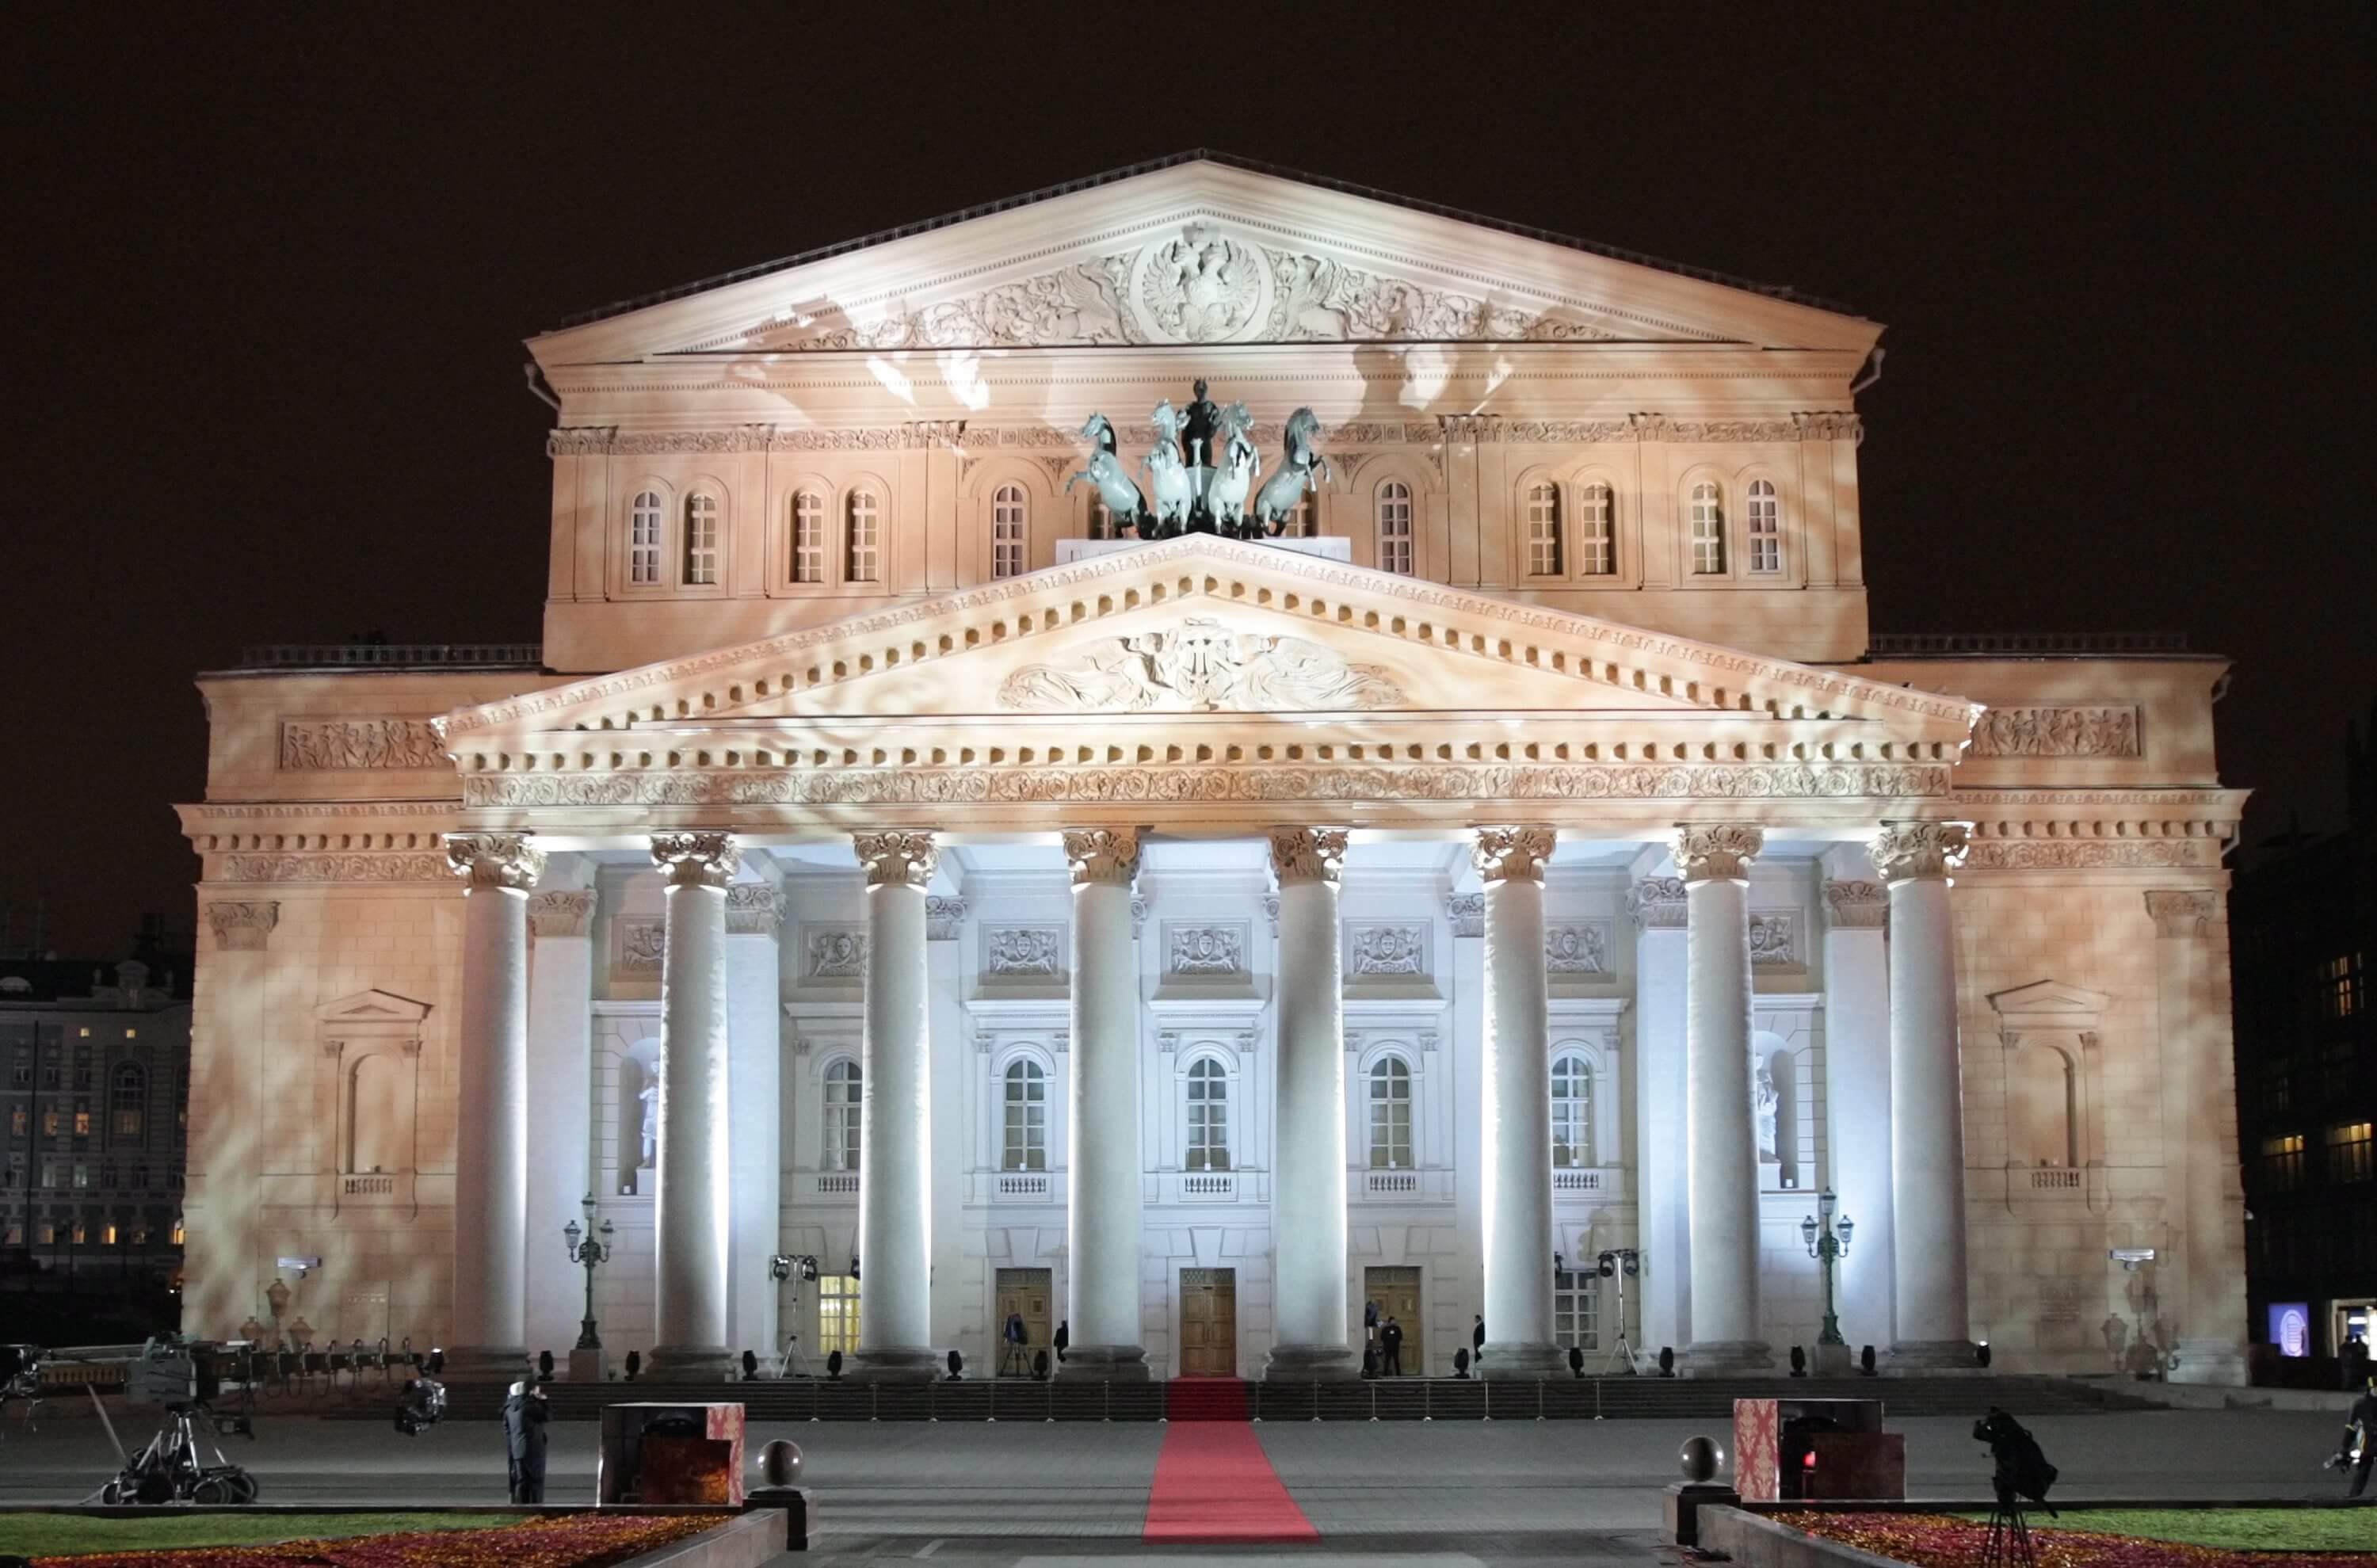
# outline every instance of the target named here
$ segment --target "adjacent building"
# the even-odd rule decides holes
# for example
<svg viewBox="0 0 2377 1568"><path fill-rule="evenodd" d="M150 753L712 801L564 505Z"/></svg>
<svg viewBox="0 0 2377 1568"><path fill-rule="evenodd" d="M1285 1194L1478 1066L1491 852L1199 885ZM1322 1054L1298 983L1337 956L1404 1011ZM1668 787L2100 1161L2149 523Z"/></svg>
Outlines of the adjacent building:
<svg viewBox="0 0 2377 1568"><path fill-rule="evenodd" d="M1817 1335L1822 1287L1799 1227L1829 1190L1857 1227L1841 1279L1843 1329L1893 1366L2091 1370L2176 1359L2192 1376L2240 1376L2245 1331L2222 863L2242 801L2217 778L2210 705L2227 665L2161 640L1881 639L1869 633L1856 400L1881 328L1797 293L1199 153L595 312L530 344L558 408L541 648L275 650L201 680L212 733L206 797L181 809L202 866L187 1323L220 1333L283 1302L329 1337L443 1342L466 1372L575 1340L584 1283L562 1239L590 1192L618 1238L595 1298L605 1345L699 1374L738 1351L852 1354L864 1376L923 1375L952 1347L985 1368L1011 1314L1036 1347L1068 1324L1072 1374L1349 1372L1370 1302L1404 1327L1406 1370L1445 1372L1482 1316L1494 1375L1611 1365L1619 1338L1705 1373L1771 1370ZM1245 479L1236 431L1281 486L1275 537L1117 538L1133 483L1164 505L1201 455Z"/></svg>

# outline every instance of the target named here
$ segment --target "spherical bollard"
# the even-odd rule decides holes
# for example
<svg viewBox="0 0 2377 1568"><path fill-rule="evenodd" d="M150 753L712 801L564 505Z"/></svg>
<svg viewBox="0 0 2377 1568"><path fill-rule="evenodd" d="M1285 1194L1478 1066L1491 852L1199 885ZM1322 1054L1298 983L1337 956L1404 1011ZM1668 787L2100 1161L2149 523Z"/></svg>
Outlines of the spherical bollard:
<svg viewBox="0 0 2377 1568"><path fill-rule="evenodd" d="M1687 1481L1697 1485L1711 1481L1724 1462L1724 1452L1714 1440L1704 1435L1689 1438L1681 1446L1678 1456L1681 1472Z"/></svg>
<svg viewBox="0 0 2377 1568"><path fill-rule="evenodd" d="M767 1489L785 1489L796 1486L803 1465L802 1452L797 1445L788 1440L777 1439L769 1442L761 1448L757 1463L760 1484Z"/></svg>

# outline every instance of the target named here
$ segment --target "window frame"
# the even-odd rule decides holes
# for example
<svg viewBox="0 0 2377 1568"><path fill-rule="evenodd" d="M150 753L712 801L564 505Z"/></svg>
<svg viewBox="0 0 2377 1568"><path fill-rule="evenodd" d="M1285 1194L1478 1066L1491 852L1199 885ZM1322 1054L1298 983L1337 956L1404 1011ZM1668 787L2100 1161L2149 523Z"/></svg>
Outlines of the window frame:
<svg viewBox="0 0 2377 1568"><path fill-rule="evenodd" d="M621 523L622 545L617 590L626 594L663 594L671 590L664 568L673 556L674 531L672 521L680 496L677 488L652 474L626 486L626 503ZM650 510L653 535L648 544L640 539L641 525L648 512L642 502L649 496L655 504ZM651 575L639 577L639 557L650 552Z"/></svg>
<svg viewBox="0 0 2377 1568"><path fill-rule="evenodd" d="M1372 489L1373 559L1376 570L1417 578L1416 528L1418 490L1408 479L1393 474L1382 477ZM1391 507L1401 507L1401 533L1390 533Z"/></svg>
<svg viewBox="0 0 2377 1568"><path fill-rule="evenodd" d="M1579 501L1572 514L1580 527L1569 530L1571 559L1575 568L1573 575L1579 582L1616 585L1623 567L1619 537L1619 490L1613 480L1595 470L1572 480ZM1590 498L1598 493L1603 503L1599 532L1589 537L1581 531L1591 513ZM1606 553L1607 566L1602 570L1587 569L1586 562L1597 546Z"/></svg>
<svg viewBox="0 0 2377 1568"><path fill-rule="evenodd" d="M990 581L1003 581L1027 574L1031 569L1031 498L1029 487L1017 479L1002 478L992 485L987 504ZM1011 520L1006 515L1010 497L1013 514ZM1011 539L1004 534L1011 521L1013 532Z"/></svg>
<svg viewBox="0 0 2377 1568"><path fill-rule="evenodd" d="M1524 562L1524 578L1529 581L1558 581L1567 577L1566 509L1560 482L1547 475L1527 479L1521 486L1522 550Z"/></svg>
<svg viewBox="0 0 2377 1568"><path fill-rule="evenodd" d="M999 1169L1003 1172L1045 1173L1049 1167L1050 1072L1040 1061L1029 1056L1018 1056L1009 1060L999 1073L1000 1136Z"/></svg>
<svg viewBox="0 0 2377 1568"><path fill-rule="evenodd" d="M1686 558L1685 579L1695 581L1730 581L1733 556L1727 535L1730 527L1725 481L1711 473L1699 473L1686 478L1684 524L1681 540ZM1703 494L1715 511L1713 519L1702 517ZM1703 566L1704 549L1714 550L1714 565Z"/></svg>
<svg viewBox="0 0 2377 1568"><path fill-rule="evenodd" d="M887 509L884 490L870 480L858 480L843 489L841 505L840 551L842 584L855 589L862 586L877 592L887 592L886 550ZM860 544L860 501L868 502L866 544ZM873 575L862 576L859 568L863 550Z"/></svg>
<svg viewBox="0 0 2377 1568"><path fill-rule="evenodd" d="M1781 489L1774 479L1762 473L1750 473L1744 484L1743 538L1743 576L1777 581L1786 575Z"/></svg>
<svg viewBox="0 0 2377 1568"><path fill-rule="evenodd" d="M1552 1165L1555 1169L1579 1169L1591 1167L1597 1163L1598 1143L1595 1119L1597 1113L1596 1064L1588 1053L1579 1046L1555 1049L1550 1066L1548 1096L1552 1145ZM1562 1095L1563 1069L1571 1069L1565 1076L1569 1083L1581 1086L1581 1092ZM1567 1157L1563 1157L1562 1121L1571 1123Z"/></svg>
<svg viewBox="0 0 2377 1568"><path fill-rule="evenodd" d="M699 481L687 486L678 504L675 557L677 566L675 588L681 594L713 595L725 592L728 553L727 504L722 488L711 481ZM697 509L705 509L710 539L706 545L698 542ZM696 581L697 552L706 557L701 567L711 574L706 581Z"/></svg>
<svg viewBox="0 0 2377 1568"><path fill-rule="evenodd" d="M820 1144L818 1168L823 1173L857 1173L861 1165L864 1087L863 1071L859 1059L844 1054L827 1063L819 1074Z"/></svg>
<svg viewBox="0 0 2377 1568"><path fill-rule="evenodd" d="M1182 1169L1198 1173L1229 1172L1235 1168L1231 1123L1234 1073L1225 1060L1211 1051L1200 1052L1185 1066L1182 1075L1182 1109L1183 1119Z"/></svg>
<svg viewBox="0 0 2377 1568"><path fill-rule="evenodd" d="M816 592L834 587L834 490L805 477L794 482L787 494L784 510L786 525L783 586L796 592ZM803 552L801 534L803 521L801 502L811 498L817 503L814 551L817 575L806 578L800 576Z"/></svg>
<svg viewBox="0 0 2377 1568"><path fill-rule="evenodd" d="M1416 1069L1401 1050L1389 1049L1382 1052L1364 1069L1365 1139L1366 1168L1372 1170L1417 1170ZM1395 1107L1398 1102L1394 1085L1401 1083L1401 1163L1397 1162L1398 1148ZM1381 1112L1385 1124L1384 1155L1381 1158ZM1387 1093L1379 1093L1380 1084L1385 1084Z"/></svg>

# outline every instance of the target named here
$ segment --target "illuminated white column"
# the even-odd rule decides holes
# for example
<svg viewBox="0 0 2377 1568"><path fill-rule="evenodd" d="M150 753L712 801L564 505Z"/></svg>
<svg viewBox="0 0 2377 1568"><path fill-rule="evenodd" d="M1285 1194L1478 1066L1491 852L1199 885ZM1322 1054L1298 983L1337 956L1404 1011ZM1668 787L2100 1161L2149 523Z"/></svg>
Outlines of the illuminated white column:
<svg viewBox="0 0 2377 1568"><path fill-rule="evenodd" d="M591 1189L591 934L598 894L591 887L550 885L590 875L582 857L570 856L574 864L548 868L544 889L531 895L526 915L532 940L528 1003L528 1071L534 1109L528 1121L527 1279L526 1333L531 1350L551 1349L563 1361L579 1336L583 1311L583 1273L566 1254L563 1227L581 1220L583 1197Z"/></svg>
<svg viewBox="0 0 2377 1568"><path fill-rule="evenodd" d="M651 855L663 873L665 909L655 1206L655 1342L650 1359L654 1376L699 1379L723 1376L733 1365L726 1338L731 1095L725 920L726 891L740 859L733 835L714 831L652 834Z"/></svg>
<svg viewBox="0 0 2377 1568"><path fill-rule="evenodd" d="M1272 1204L1274 1340L1265 1370L1266 1379L1291 1382L1356 1377L1360 1368L1349 1341L1345 1088L1339 879L1348 834L1340 827L1272 828L1269 846L1278 882L1278 1041L1275 1090Z"/></svg>
<svg viewBox="0 0 2377 1568"><path fill-rule="evenodd" d="M1895 1328L1888 1361L1892 1372L1970 1369L1976 1364L1968 1316L1964 1147L1953 930L1947 876L1965 852L1966 830L1961 823L1914 822L1883 825L1870 854L1889 896L1892 1186L1895 1245Z"/></svg>
<svg viewBox="0 0 2377 1568"><path fill-rule="evenodd" d="M1853 1248L1837 1264L1839 1321L1851 1357L1865 1344L1886 1349L1893 1341L1895 1232L1892 1194L1890 1006L1885 934L1888 895L1859 850L1845 846L1826 856L1825 868L1842 874L1822 883L1826 1103L1834 1189L1842 1215L1854 1221Z"/></svg>
<svg viewBox="0 0 2377 1568"><path fill-rule="evenodd" d="M1760 1253L1757 1148L1751 1094L1751 987L1748 904L1748 869L1763 844L1758 827L1729 824L1679 829L1675 854L1687 895L1687 1183L1690 1210L1691 1339L1680 1359L1690 1376L1709 1376L1772 1370L1771 1347L1760 1335Z"/></svg>
<svg viewBox="0 0 2377 1568"><path fill-rule="evenodd" d="M1539 1377L1565 1371L1565 1357L1555 1342L1552 1289L1551 1145L1549 1121L1548 991L1543 911L1543 871L1557 844L1552 828L1523 825L1477 829L1473 852L1484 894L1484 1010L1481 1112L1484 1356L1479 1375L1495 1379Z"/></svg>
<svg viewBox="0 0 2377 1568"><path fill-rule="evenodd" d="M1059 1373L1068 1379L1144 1381L1150 1376L1142 1337L1140 1282L1142 1197L1139 1031L1139 983L1131 899L1141 847L1135 828L1066 831L1061 837L1072 880L1067 1301L1070 1347Z"/></svg>
<svg viewBox="0 0 2377 1568"><path fill-rule="evenodd" d="M1690 1219L1687 1190L1688 1114L1686 1085L1687 895L1680 878L1651 875L1634 882L1629 904L1636 922L1635 1066L1632 1075L1636 1107L1638 1234L1642 1265L1642 1350L1654 1356L1664 1347L1680 1352L1690 1341Z"/></svg>
<svg viewBox="0 0 2377 1568"><path fill-rule="evenodd" d="M737 1353L747 1349L769 1363L783 1349L778 1328L778 1289L768 1270L768 1260L780 1250L782 1004L780 940L782 893L771 881L737 882L726 890L725 917L731 1086L728 1344Z"/></svg>
<svg viewBox="0 0 2377 1568"><path fill-rule="evenodd" d="M854 849L866 879L867 945L862 1055L859 1253L861 1268L860 1347L854 1359L859 1377L881 1381L931 1379L941 1359L931 1344L930 1059L926 891L938 865L938 847L930 832L894 831L854 834Z"/></svg>
<svg viewBox="0 0 2377 1568"><path fill-rule="evenodd" d="M499 1379L517 1375L525 1366L525 1276L528 1180L528 897L543 864L525 834L460 833L447 836L448 862L463 879L465 902L461 996L459 1020L454 1209L454 1303L447 1364L449 1377Z"/></svg>
<svg viewBox="0 0 2377 1568"><path fill-rule="evenodd" d="M2247 1382L2241 1191L2237 1191L2237 1138L2233 1111L2233 1040L2229 1004L2217 981L2227 969L2216 942L2225 898L2214 890L2156 891L2144 893L2146 912L2157 926L2156 959L2167 1204L2179 1215L2184 1305L2171 1375L2177 1381L2242 1386Z"/></svg>

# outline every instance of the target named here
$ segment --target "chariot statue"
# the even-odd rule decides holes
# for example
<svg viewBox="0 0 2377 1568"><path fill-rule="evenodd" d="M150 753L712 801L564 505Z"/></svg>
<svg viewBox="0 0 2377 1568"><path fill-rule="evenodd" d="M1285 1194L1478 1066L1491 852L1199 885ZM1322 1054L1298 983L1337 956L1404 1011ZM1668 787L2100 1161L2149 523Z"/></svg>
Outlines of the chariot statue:
<svg viewBox="0 0 2377 1568"><path fill-rule="evenodd" d="M1151 417L1155 429L1155 443L1139 466L1152 480L1156 539L1174 538L1188 529L1198 499L1196 482L1183 459L1179 442L1181 419L1168 399L1157 406Z"/></svg>
<svg viewBox="0 0 2377 1568"><path fill-rule="evenodd" d="M1285 426L1281 467L1262 485L1254 501L1253 521L1268 536L1278 536L1308 491L1314 487L1315 475L1323 480L1333 477L1327 459L1314 449L1320 426L1317 416L1309 407L1301 407L1292 414Z"/></svg>
<svg viewBox="0 0 2377 1568"><path fill-rule="evenodd" d="M1260 455L1250 437L1251 416L1243 401L1233 401L1218 415L1223 434L1219 463L1208 484L1205 499L1216 531L1225 536L1248 539L1260 535L1247 512L1246 506L1261 466Z"/></svg>
<svg viewBox="0 0 2377 1568"><path fill-rule="evenodd" d="M1150 414L1154 442L1138 466L1150 486L1145 493L1127 473L1117 453L1117 430L1103 413L1092 413L1081 434L1095 445L1083 468L1067 478L1066 490L1085 478L1093 483L1113 521L1117 538L1128 528L1141 539L1169 539L1186 533L1214 533L1239 539L1276 538L1317 481L1333 477L1328 460L1314 448L1321 425L1310 407L1297 409L1285 426L1282 464L1257 490L1265 464L1252 437L1253 419L1243 401L1218 407L1207 398L1208 384L1200 378L1185 413L1165 399Z"/></svg>
<svg viewBox="0 0 2377 1568"><path fill-rule="evenodd" d="M1069 495L1076 483L1087 477L1093 484L1108 511L1117 537L1121 537L1125 529L1134 530L1141 538L1150 537L1147 504L1137 485L1128 476L1118 457L1115 430L1103 413L1093 413L1082 428L1081 435L1096 443L1096 449L1087 461L1085 468L1071 474L1065 484Z"/></svg>

